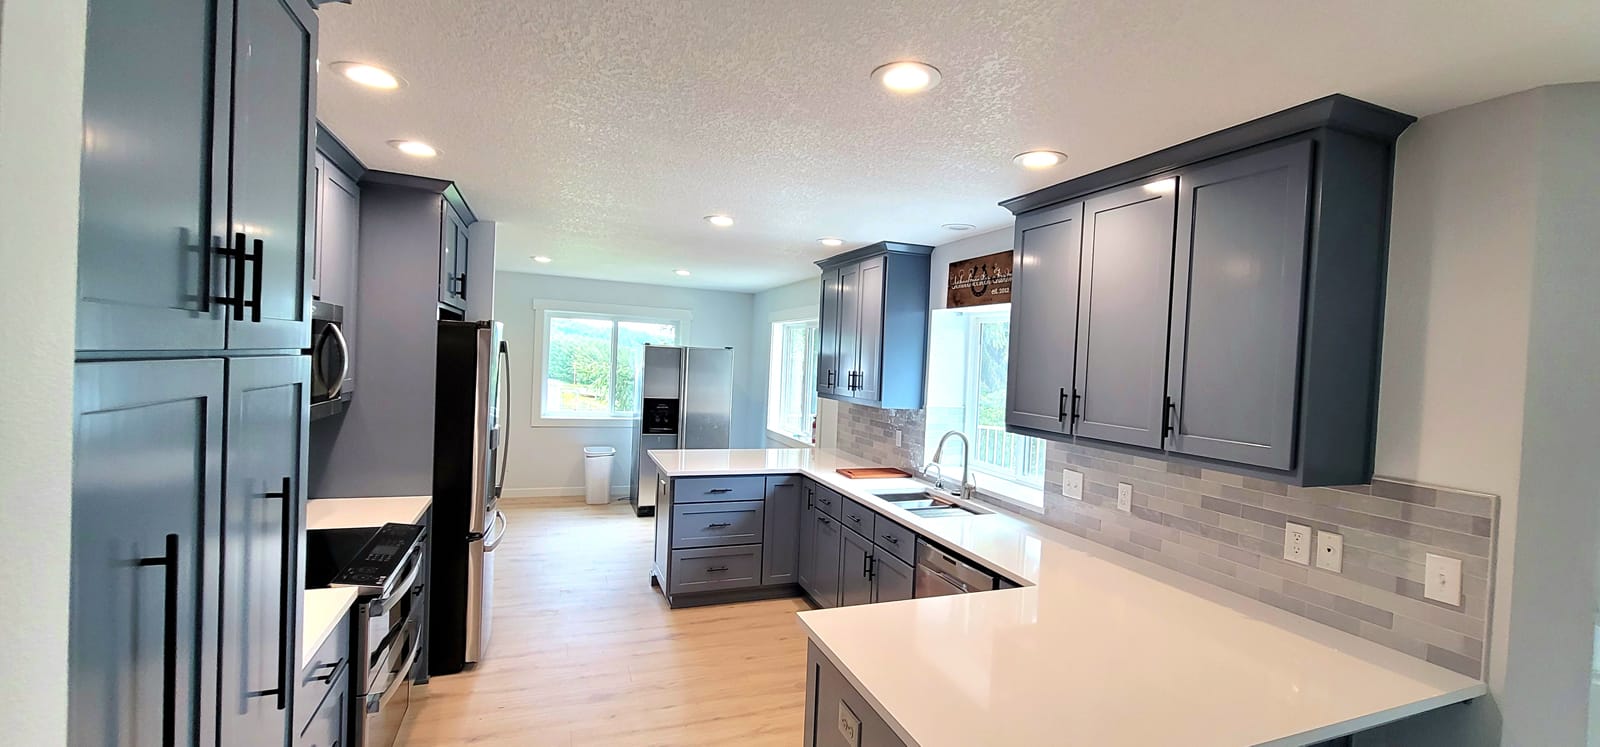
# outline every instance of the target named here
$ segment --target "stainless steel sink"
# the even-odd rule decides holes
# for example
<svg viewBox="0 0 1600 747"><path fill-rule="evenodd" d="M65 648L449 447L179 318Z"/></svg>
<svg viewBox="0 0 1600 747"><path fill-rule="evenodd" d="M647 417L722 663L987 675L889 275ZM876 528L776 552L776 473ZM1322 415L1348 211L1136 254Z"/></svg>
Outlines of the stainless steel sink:
<svg viewBox="0 0 1600 747"><path fill-rule="evenodd" d="M981 513L954 501L936 491L935 490L894 490L873 493L878 497L912 513L927 518L934 518Z"/></svg>

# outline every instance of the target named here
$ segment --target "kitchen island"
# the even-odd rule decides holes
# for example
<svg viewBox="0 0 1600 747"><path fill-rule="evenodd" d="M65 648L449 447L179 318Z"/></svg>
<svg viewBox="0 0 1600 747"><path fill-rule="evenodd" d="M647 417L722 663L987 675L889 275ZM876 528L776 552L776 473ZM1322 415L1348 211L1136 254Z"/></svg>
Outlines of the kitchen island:
<svg viewBox="0 0 1600 747"><path fill-rule="evenodd" d="M663 479L716 476L800 475L1019 584L1020 588L801 612L813 649L807 708L807 744L875 744L864 724L878 718L892 735L876 744L942 745L1295 745L1321 742L1483 695L1484 683L1060 531L1001 513L923 518L878 497L879 492L920 487L912 480L851 480L835 472L840 467L870 466L826 449L652 451L650 455ZM856 698L818 702L819 682L836 670ZM872 711L857 714L852 699Z"/></svg>

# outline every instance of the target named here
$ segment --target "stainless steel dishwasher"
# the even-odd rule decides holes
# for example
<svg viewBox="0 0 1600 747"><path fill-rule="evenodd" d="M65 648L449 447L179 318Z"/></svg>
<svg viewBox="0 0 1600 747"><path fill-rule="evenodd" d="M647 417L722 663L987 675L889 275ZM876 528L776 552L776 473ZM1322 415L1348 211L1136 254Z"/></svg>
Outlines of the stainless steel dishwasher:
<svg viewBox="0 0 1600 747"><path fill-rule="evenodd" d="M996 577L946 552L919 537L916 544L916 562L913 591L913 596L917 598L994 590Z"/></svg>

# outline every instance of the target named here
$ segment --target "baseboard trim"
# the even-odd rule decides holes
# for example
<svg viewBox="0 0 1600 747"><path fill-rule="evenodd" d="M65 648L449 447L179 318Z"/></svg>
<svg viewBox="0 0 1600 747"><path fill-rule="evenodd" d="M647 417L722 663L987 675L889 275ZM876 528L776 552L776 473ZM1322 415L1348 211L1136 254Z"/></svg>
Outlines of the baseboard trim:
<svg viewBox="0 0 1600 747"><path fill-rule="evenodd" d="M503 500L514 500L556 498L581 497L585 495L585 489L582 485L574 487L530 488L503 488L501 495ZM632 487L628 485L613 485L610 491L611 498L614 500L627 498Z"/></svg>

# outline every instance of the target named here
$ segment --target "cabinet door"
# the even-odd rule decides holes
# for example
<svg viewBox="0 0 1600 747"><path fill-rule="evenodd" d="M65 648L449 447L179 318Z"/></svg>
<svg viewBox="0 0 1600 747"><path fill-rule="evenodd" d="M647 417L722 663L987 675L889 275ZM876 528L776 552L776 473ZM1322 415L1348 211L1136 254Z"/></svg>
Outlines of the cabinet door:
<svg viewBox="0 0 1600 747"><path fill-rule="evenodd" d="M1170 371L1167 386L1172 402L1173 432L1167 448L1176 452L1277 469L1290 469L1294 462L1304 266L1309 215L1311 142L1302 141L1186 170L1180 178L1177 245L1171 327Z"/></svg>
<svg viewBox="0 0 1600 747"><path fill-rule="evenodd" d="M838 365L839 371L835 389L838 394L853 397L857 396L857 372L859 368L861 301L860 264L851 264L839 268L839 344Z"/></svg>
<svg viewBox="0 0 1600 747"><path fill-rule="evenodd" d="M465 309L469 290L469 272L470 242L467 224L457 216L455 220L454 229L456 233L456 270L458 279L457 294L458 303Z"/></svg>
<svg viewBox="0 0 1600 747"><path fill-rule="evenodd" d="M839 607L839 595L841 586L840 559L843 530L838 521L818 511L815 518L812 580L816 591L812 598L823 607Z"/></svg>
<svg viewBox="0 0 1600 747"><path fill-rule="evenodd" d="M767 477L764 517L762 585L791 584L796 582L801 511L801 482L798 476Z"/></svg>
<svg viewBox="0 0 1600 747"><path fill-rule="evenodd" d="M348 668L334 683L319 708L316 704L304 704L308 707L317 707L316 711L294 744L298 747L338 747L349 744L346 733L350 701Z"/></svg>
<svg viewBox="0 0 1600 747"><path fill-rule="evenodd" d="M1080 398L1075 433L1079 436L1153 448L1162 445L1168 320L1171 285L1175 206L1175 178L1164 178L1105 194L1086 201L1081 259L1075 388Z"/></svg>
<svg viewBox="0 0 1600 747"><path fill-rule="evenodd" d="M1074 203L1021 216L1017 219L1013 274L1006 416L1006 425L1065 434L1071 432L1072 399L1083 204Z"/></svg>
<svg viewBox="0 0 1600 747"><path fill-rule="evenodd" d="M797 548L796 579L804 591L815 599L819 596L813 579L816 554L815 537L819 513L814 502L816 487L810 480L803 481L804 501L800 509L799 524L797 528L798 544Z"/></svg>
<svg viewBox="0 0 1600 747"><path fill-rule="evenodd" d="M94 0L89 7L85 51L76 340L78 350L210 350L225 347L224 309L211 298L221 294L221 260L212 250L226 245L226 239L213 236L212 220L226 224L226 138L213 138L214 128L227 129L226 79L220 91L213 87L216 55L225 55L231 35L213 33L232 3L219 7L211 0Z"/></svg>
<svg viewBox="0 0 1600 747"><path fill-rule="evenodd" d="M844 374L840 368L840 332L841 292L839 267L822 271L819 319L819 346L816 381L818 394L832 394L842 391Z"/></svg>
<svg viewBox="0 0 1600 747"><path fill-rule="evenodd" d="M356 326L352 323L353 308L356 300L356 289L359 237L360 188L354 180L319 154L317 158L317 194L314 251L312 264L314 295L320 300L344 307L345 315L343 328L347 337Z"/></svg>
<svg viewBox="0 0 1600 747"><path fill-rule="evenodd" d="M224 370L221 360L173 360L146 362L82 363L75 367L74 456L73 463L68 743L76 745L126 745L146 747L216 743L211 730L215 686L217 561L209 549L216 547L222 475Z"/></svg>
<svg viewBox="0 0 1600 747"><path fill-rule="evenodd" d="M464 295L461 291L462 273L465 265L462 248L465 232L454 210L447 201L441 201L441 247L439 271L439 302L458 309L465 309Z"/></svg>
<svg viewBox="0 0 1600 747"><path fill-rule="evenodd" d="M885 602L909 599L913 598L913 586L914 574L912 566L888 553L875 551L873 559L874 567L872 597L873 602Z"/></svg>
<svg viewBox="0 0 1600 747"><path fill-rule="evenodd" d="M840 569L840 606L851 606L871 603L873 595L872 571L873 547L871 541L850 530L846 529L841 532Z"/></svg>
<svg viewBox="0 0 1600 747"><path fill-rule="evenodd" d="M235 359L229 362L228 391L227 471L224 498L220 715L220 743L231 745L281 745L288 732L287 708L299 662L295 602L300 579L297 542L302 515L308 416L309 359L300 355Z"/></svg>
<svg viewBox="0 0 1600 747"><path fill-rule="evenodd" d="M304 0L240 0L237 4L232 136L232 199L229 224L235 249L241 244L250 259L235 257L230 264L243 262L245 272L231 271L231 279L243 279L242 288L230 283L230 294L250 299L255 306L229 318L228 347L234 349L303 349L309 346L309 275L306 252L312 231L307 228L314 195L310 178L314 136L316 18Z"/></svg>
<svg viewBox="0 0 1600 747"><path fill-rule="evenodd" d="M864 400L877 401L882 398L883 338L885 303L886 258L881 256L861 261L858 267L858 322L859 326L856 359L856 390L853 396Z"/></svg>
<svg viewBox="0 0 1600 747"><path fill-rule="evenodd" d="M806 747L905 747L904 741L899 738L870 704L812 643L808 648L808 688L806 730Z"/></svg>

